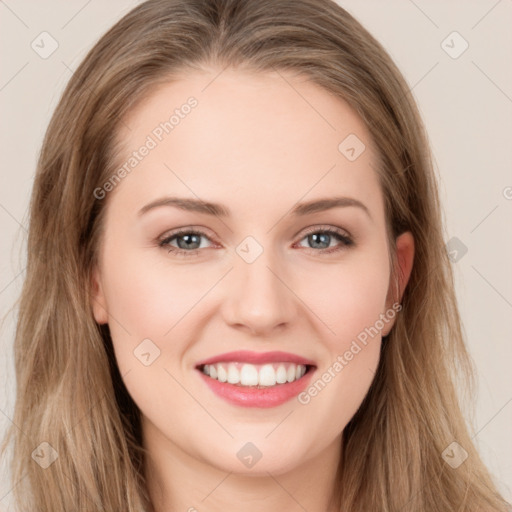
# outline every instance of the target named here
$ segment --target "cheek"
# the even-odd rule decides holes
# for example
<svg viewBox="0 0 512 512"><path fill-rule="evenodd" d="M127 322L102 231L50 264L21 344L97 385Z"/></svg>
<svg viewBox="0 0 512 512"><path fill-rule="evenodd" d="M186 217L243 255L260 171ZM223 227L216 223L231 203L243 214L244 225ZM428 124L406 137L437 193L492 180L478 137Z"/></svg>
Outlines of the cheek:
<svg viewBox="0 0 512 512"><path fill-rule="evenodd" d="M338 264L312 267L307 269L303 276L298 278L296 285L297 294L321 322L325 326L322 330L326 335L331 351L341 351L366 328L373 326L379 318L380 313L384 313L389 281L389 270L384 250L379 252L383 257L376 257L371 254L358 254Z"/></svg>
<svg viewBox="0 0 512 512"><path fill-rule="evenodd" d="M129 394L145 416L153 418L163 414L167 431L181 428L183 421L179 415L168 414L170 402L182 411L190 408L190 395L177 383L183 380L177 367L187 349L188 343L186 332L190 320L194 318L191 311L212 284L193 271L181 271L182 266L171 268L165 264L147 265L147 258L142 254L128 254L110 266L105 279L105 293L110 318L109 326L117 364Z"/></svg>
<svg viewBox="0 0 512 512"><path fill-rule="evenodd" d="M126 257L110 269L106 282L105 291L109 312L112 318L123 325L133 338L143 338L148 337L163 338L183 317L189 313L216 280L209 279L205 272L198 272L196 267L192 268L179 265L169 266L163 257L161 262L149 265L143 254Z"/></svg>
<svg viewBox="0 0 512 512"><path fill-rule="evenodd" d="M299 403L316 410L328 410L332 412L325 427L333 434L348 423L359 407L369 389L379 362L381 344L382 314L386 314L385 306L389 280L389 270L384 250L352 259L350 264L324 269L313 274L314 278L303 282L299 295L306 298L307 304L324 325L321 329L324 334L322 341L329 355L324 361L311 385L299 399Z"/></svg>

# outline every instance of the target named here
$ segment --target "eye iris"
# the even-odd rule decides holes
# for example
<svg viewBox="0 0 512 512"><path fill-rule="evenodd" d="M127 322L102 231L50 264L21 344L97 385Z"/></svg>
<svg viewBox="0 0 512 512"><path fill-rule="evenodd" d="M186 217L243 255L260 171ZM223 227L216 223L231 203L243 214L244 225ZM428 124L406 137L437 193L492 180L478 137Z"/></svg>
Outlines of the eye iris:
<svg viewBox="0 0 512 512"><path fill-rule="evenodd" d="M184 235L181 235L177 237L177 243L179 248L182 249L194 249L199 248L200 244L200 240L201 236L196 234L188 234ZM180 243L181 239L185 241L185 245L183 247L181 243ZM190 243L191 244L197 244L197 247L191 247Z"/></svg>
<svg viewBox="0 0 512 512"><path fill-rule="evenodd" d="M317 247L317 244L322 244L326 243L328 248L329 244L331 235L323 233L314 233L316 234L309 235L308 238L310 242L312 242L313 247ZM319 248L323 248L325 247L321 247Z"/></svg>

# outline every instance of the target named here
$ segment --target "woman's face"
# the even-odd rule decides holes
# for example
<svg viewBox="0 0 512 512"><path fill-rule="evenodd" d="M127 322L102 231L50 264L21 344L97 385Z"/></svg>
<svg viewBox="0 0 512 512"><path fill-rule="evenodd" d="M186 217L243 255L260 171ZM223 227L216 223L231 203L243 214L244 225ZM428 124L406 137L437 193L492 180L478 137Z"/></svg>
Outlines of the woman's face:
<svg viewBox="0 0 512 512"><path fill-rule="evenodd" d="M369 134L359 116L344 102L311 83L287 73L252 74L229 70L187 73L180 80L158 88L124 119L118 137L122 145L115 177L94 192L107 206L99 263L95 270L93 307L96 322L109 324L118 365L129 393L142 412L145 442L162 453L183 455L227 472L277 475L323 455L337 458L342 432L367 393L378 365L381 337L389 332L398 314L391 282L383 198L375 168L376 160ZM406 284L414 251L409 233L398 238L397 247ZM215 357L208 377L198 365ZM215 214L201 206L201 202L217 204ZM236 351L248 351L252 354L224 355ZM302 378L301 360L309 369Z"/></svg>

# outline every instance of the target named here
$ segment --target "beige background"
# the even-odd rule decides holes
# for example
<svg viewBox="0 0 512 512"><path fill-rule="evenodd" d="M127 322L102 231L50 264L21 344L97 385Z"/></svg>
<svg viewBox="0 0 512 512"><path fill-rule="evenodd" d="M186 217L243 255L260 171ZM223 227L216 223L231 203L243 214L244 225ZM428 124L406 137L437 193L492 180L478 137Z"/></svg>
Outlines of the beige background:
<svg viewBox="0 0 512 512"><path fill-rule="evenodd" d="M405 0L339 0L341 4L367 27L391 54L412 88L427 126L437 167L441 176L441 189L446 221L446 241L456 236L469 250L454 266L457 279L457 290L469 348L478 370L479 393L476 398L475 441L506 498L512 502L512 384L510 364L512 353L512 236L511 223L512 195L512 0L447 1ZM133 0L29 1L0 0L0 36L2 64L0 78L1 143L0 232L0 316L7 315L0 337L0 436L4 432L12 414L15 385L12 364L12 344L16 312L8 311L18 296L23 282L25 256L22 248L26 234L28 204L38 151L50 116L67 81L87 51L104 31L138 2ZM58 49L45 60L30 47L33 41L39 42L45 30L58 42ZM0 510L10 510L10 489L3 467L0 474ZM445 50L455 55L463 48L464 41L455 34L443 42L455 30L470 46L457 58L452 58Z"/></svg>

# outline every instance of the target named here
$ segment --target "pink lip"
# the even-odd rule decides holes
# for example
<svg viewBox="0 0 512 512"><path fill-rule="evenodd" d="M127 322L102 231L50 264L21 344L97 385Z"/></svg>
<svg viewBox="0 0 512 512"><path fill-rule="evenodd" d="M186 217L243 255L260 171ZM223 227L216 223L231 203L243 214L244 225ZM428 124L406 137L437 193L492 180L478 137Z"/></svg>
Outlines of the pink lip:
<svg viewBox="0 0 512 512"><path fill-rule="evenodd" d="M243 407L251 407L268 408L278 406L293 398L303 391L308 386L315 371L314 368L310 368L304 376L297 380L291 383L279 384L273 387L263 388L254 388L238 386L233 384L223 383L206 375L200 370L198 370L203 380L215 394L224 400L232 404Z"/></svg>
<svg viewBox="0 0 512 512"><path fill-rule="evenodd" d="M280 351L264 352L256 352L241 350L221 354L205 360L201 361L196 364L196 368L200 367L207 364L212 364L222 362L245 362L255 364L262 364L274 362L291 362L297 364L315 366L314 362L294 354Z"/></svg>

